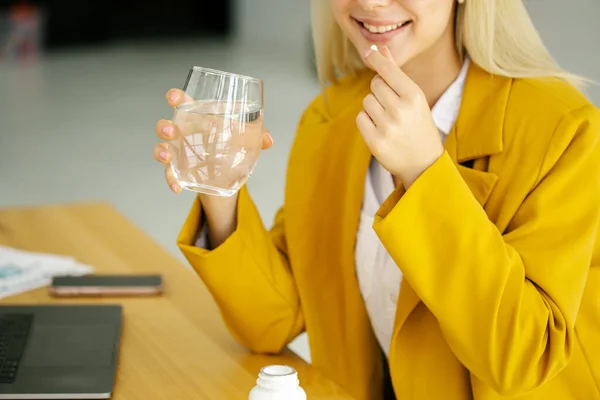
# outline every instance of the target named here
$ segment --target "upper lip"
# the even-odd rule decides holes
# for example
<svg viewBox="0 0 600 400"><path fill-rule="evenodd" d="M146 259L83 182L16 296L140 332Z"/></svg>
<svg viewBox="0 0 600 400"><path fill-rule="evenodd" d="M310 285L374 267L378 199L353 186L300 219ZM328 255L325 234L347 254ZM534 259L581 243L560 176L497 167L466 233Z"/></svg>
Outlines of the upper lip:
<svg viewBox="0 0 600 400"><path fill-rule="evenodd" d="M385 20L365 18L355 17L354 17L352 18L358 21L358 22L365 23L372 26L381 26L400 25L411 20L409 19Z"/></svg>

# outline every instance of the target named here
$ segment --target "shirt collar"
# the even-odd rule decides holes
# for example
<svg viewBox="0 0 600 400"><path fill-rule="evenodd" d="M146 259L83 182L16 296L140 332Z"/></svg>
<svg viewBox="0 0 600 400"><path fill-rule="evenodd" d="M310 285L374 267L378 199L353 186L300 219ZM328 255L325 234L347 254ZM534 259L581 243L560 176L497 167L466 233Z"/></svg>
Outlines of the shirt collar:
<svg viewBox="0 0 600 400"><path fill-rule="evenodd" d="M442 134L447 135L449 134L457 119L462 99L467 73L469 68L470 60L467 55L458 76L438 100L432 109L432 116L435 124Z"/></svg>

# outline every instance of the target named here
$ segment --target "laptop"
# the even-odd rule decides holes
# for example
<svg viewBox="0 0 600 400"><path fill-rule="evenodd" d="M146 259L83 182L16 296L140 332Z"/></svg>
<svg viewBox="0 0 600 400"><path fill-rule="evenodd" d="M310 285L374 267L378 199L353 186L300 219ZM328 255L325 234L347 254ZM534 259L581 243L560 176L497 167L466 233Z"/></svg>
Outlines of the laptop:
<svg viewBox="0 0 600 400"><path fill-rule="evenodd" d="M112 395L116 370L122 318L122 307L117 305L81 306L67 305L60 306L49 305L45 306L0 306L0 399L105 399Z"/></svg>

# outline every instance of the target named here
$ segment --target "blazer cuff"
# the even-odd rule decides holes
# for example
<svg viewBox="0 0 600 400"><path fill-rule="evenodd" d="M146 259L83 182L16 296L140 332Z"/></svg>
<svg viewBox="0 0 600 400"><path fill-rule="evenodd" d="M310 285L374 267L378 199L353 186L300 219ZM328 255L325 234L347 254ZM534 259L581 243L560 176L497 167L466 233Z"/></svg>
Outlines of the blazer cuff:
<svg viewBox="0 0 600 400"><path fill-rule="evenodd" d="M177 239L177 244L186 259L196 261L201 260L208 261L214 258L218 258L220 254L228 254L228 249L235 250L239 250L241 242L240 233L243 229L244 216L248 211L248 204L253 205L253 204L245 185L240 190L237 205L237 225L235 230L221 245L214 249L208 248L208 230L204 221L201 203L197 195L191 209Z"/></svg>
<svg viewBox="0 0 600 400"><path fill-rule="evenodd" d="M386 226L395 222L393 221L403 220L403 213L410 212L414 212L414 210L424 206L423 200L436 202L436 206L440 198L443 198L443 193L436 193L435 189L438 185L439 180L453 180L460 177L453 161L447 152L444 152L428 169L426 169L407 191L402 185L399 185L391 195L382 204L375 216L374 223L374 228L377 232L385 235Z"/></svg>

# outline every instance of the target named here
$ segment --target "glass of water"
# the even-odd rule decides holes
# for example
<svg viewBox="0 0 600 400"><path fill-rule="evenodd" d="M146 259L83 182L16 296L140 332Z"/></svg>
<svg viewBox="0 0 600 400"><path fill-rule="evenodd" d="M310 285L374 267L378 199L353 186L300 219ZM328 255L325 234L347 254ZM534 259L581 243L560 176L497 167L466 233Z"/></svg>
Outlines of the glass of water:
<svg viewBox="0 0 600 400"><path fill-rule="evenodd" d="M168 144L171 155L171 168L180 186L190 191L219 196L232 196L246 183L256 164L261 150L263 127L263 82L259 79L241 75L194 66L190 71L184 87L185 101L175 109L173 120L179 134Z"/></svg>

